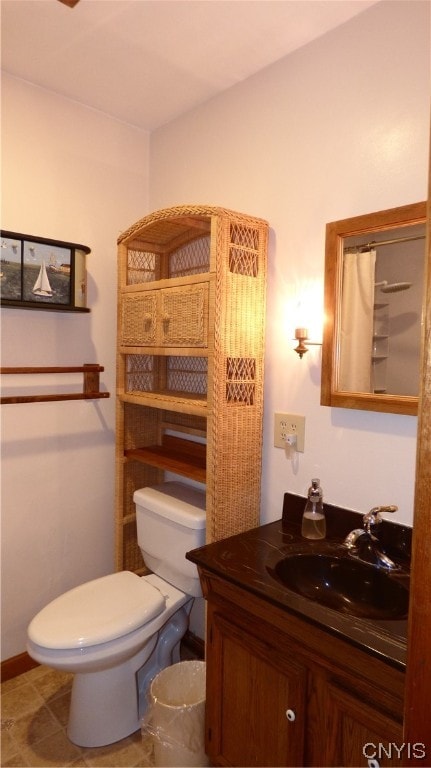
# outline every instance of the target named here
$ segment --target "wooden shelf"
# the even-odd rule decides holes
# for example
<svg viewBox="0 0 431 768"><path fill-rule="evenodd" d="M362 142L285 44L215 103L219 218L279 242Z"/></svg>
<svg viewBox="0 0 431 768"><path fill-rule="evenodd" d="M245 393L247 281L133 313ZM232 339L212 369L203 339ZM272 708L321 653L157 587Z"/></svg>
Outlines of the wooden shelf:
<svg viewBox="0 0 431 768"><path fill-rule="evenodd" d="M136 513L132 513L122 518L122 524L125 525L129 523L134 523L136 519Z"/></svg>
<svg viewBox="0 0 431 768"><path fill-rule="evenodd" d="M32 374L44 374L83 373L83 389L82 393L60 393L41 395L23 395L5 396L0 398L0 404L10 404L44 402L72 400L84 400L105 398L109 398L109 392L100 392L99 373L104 371L104 367L97 364L85 364L82 366L67 366L61 367L55 366L33 367L4 367L0 368L1 375L12 374L23 375Z"/></svg>
<svg viewBox="0 0 431 768"><path fill-rule="evenodd" d="M205 483L206 479L206 445L192 441L164 434L162 445L154 445L142 448L126 449L123 454L128 458L168 471Z"/></svg>

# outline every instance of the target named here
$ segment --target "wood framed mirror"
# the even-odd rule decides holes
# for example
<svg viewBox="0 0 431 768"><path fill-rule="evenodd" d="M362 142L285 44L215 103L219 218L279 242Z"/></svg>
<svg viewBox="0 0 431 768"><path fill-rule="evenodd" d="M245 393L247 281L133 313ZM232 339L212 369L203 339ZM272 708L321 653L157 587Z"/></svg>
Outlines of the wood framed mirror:
<svg viewBox="0 0 431 768"><path fill-rule="evenodd" d="M321 405L416 415L418 402L425 257L426 202L413 204L328 223L326 227L325 271L325 317L322 356Z"/></svg>

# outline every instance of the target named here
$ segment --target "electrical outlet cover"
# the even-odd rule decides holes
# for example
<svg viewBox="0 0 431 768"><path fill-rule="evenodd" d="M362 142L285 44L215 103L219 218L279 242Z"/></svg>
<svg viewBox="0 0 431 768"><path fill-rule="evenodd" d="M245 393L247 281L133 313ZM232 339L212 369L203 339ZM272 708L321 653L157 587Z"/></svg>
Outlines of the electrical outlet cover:
<svg viewBox="0 0 431 768"><path fill-rule="evenodd" d="M286 448L286 442L285 438L287 434L292 434L296 435L296 444L295 449L299 452L304 452L305 442L305 416L295 414L281 413L274 413L274 447Z"/></svg>

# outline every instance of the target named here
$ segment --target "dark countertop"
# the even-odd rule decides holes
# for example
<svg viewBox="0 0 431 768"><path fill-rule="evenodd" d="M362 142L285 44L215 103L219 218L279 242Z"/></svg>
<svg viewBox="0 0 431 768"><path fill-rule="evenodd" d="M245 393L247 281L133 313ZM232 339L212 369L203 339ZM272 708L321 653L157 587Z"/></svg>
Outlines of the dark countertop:
<svg viewBox="0 0 431 768"><path fill-rule="evenodd" d="M358 617L323 606L290 590L271 574L271 570L282 557L293 554L315 553L340 554L340 544L352 529L362 527L362 514L325 504L327 527L327 539L315 541L302 538L300 533L302 514L306 499L292 494L285 494L282 519L202 547L187 553L186 557L197 565L282 609L290 611L324 628L372 654L383 658L394 666L403 669L406 663L407 633L407 618L399 620L378 620ZM403 570L390 578L401 579L408 587L411 543L411 529L385 520L378 528L378 536L387 554L403 566ZM346 549L341 555L349 557Z"/></svg>

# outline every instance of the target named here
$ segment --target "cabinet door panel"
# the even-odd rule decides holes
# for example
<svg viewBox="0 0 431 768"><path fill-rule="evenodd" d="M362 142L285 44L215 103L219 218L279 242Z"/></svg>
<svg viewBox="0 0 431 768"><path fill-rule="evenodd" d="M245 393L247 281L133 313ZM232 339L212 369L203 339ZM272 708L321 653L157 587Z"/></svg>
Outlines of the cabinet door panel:
<svg viewBox="0 0 431 768"><path fill-rule="evenodd" d="M304 732L304 695L306 688L306 672L304 668L287 660L274 648L248 633L244 643L244 632L215 614L212 626L211 652L208 656L208 663L212 668L209 672L209 678L216 686L207 692L208 697L219 695L218 707L211 706L211 731L208 747L211 755L217 764L237 766L296 766L302 764Z"/></svg>
<svg viewBox="0 0 431 768"><path fill-rule="evenodd" d="M161 291L160 326L160 341L163 346L192 347L207 346L208 321L208 283L189 286L175 287Z"/></svg>
<svg viewBox="0 0 431 768"><path fill-rule="evenodd" d="M122 346L152 346L156 344L157 321L157 292L142 292L142 293L130 295L123 298L121 306L121 322L120 337L119 341Z"/></svg>
<svg viewBox="0 0 431 768"><path fill-rule="evenodd" d="M353 695L333 685L329 685L327 705L329 729L327 743L327 752L325 764L333 766L369 766L373 768L380 766L402 766L403 726L387 715L368 705Z"/></svg>

